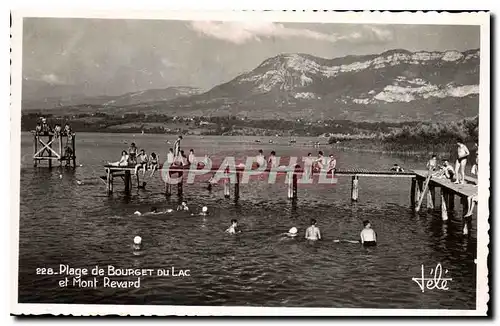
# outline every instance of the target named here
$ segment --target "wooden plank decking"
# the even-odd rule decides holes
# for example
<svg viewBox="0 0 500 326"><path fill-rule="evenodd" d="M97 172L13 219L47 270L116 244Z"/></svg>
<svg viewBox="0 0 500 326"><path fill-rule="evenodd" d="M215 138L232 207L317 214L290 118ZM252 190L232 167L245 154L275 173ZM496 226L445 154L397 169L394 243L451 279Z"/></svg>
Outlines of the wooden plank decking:
<svg viewBox="0 0 500 326"><path fill-rule="evenodd" d="M466 184L455 184L451 181L447 179L443 178L431 178L430 184L435 186L445 188L455 194L462 197L467 197L476 196L477 198L478 190L477 183L477 179L470 177L466 177ZM424 179L428 176L428 170L413 170L417 178Z"/></svg>

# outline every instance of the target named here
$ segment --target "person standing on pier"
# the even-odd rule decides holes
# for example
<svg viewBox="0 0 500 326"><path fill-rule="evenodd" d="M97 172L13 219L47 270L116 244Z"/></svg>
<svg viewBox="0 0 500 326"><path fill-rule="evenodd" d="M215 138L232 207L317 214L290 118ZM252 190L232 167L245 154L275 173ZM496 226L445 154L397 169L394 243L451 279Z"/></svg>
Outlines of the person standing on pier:
<svg viewBox="0 0 500 326"><path fill-rule="evenodd" d="M455 165L455 171L456 179L454 183L457 184L464 184L465 182L465 169L467 162L467 157L468 157L470 153L468 149L461 139L457 139L457 159Z"/></svg>
<svg viewBox="0 0 500 326"><path fill-rule="evenodd" d="M330 154L327 163L328 161L328 173L331 173L332 177L334 177L334 175L336 167L336 160L333 155L334 154Z"/></svg>
<svg viewBox="0 0 500 326"><path fill-rule="evenodd" d="M182 135L179 135L177 139L174 144L174 155L176 159L180 154L181 150L181 140L183 139Z"/></svg>
<svg viewBox="0 0 500 326"><path fill-rule="evenodd" d="M172 148L170 148L168 154L167 152L166 162L169 166L173 163L175 159L174 152Z"/></svg>
<svg viewBox="0 0 500 326"><path fill-rule="evenodd" d="M305 238L305 239L310 240L316 241L317 240L321 240L321 234L319 228L317 227L316 226L317 221L315 219L311 219L311 226L306 229Z"/></svg>
<svg viewBox="0 0 500 326"><path fill-rule="evenodd" d="M136 160L137 156L137 152L138 150L135 143L133 142L132 141L131 145L128 150L128 154L130 163L132 163L136 164L137 162Z"/></svg>

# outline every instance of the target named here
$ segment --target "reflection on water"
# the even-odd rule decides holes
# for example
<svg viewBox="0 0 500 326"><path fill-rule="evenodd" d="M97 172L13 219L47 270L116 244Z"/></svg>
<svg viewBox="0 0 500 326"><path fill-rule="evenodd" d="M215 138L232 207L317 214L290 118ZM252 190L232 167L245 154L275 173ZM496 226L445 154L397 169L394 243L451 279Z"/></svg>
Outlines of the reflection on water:
<svg viewBox="0 0 500 326"><path fill-rule="evenodd" d="M164 135L139 135L134 139L129 135L105 134L78 134L77 139L77 160L82 166L75 169L33 168L29 158L22 162L21 177L19 291L19 302L209 305L247 305L262 306L410 308L434 308L475 309L475 283L476 221L474 217L470 237L463 237L458 212L444 223L438 211L426 211L416 214L408 207L410 179L388 178L360 178L359 203L350 203L350 178L339 178L339 184L299 188L298 201L288 201L286 183L268 184L263 180L240 186L240 201L223 198L222 187L218 185L208 192L204 183L184 186L184 197L192 211L198 213L202 206L208 206L210 214L206 217L183 212L144 216L133 215L135 211L147 212L153 205L160 210L177 207L178 197L166 198L160 176L146 177L147 189L134 190L129 197L122 193L123 185L115 181L115 193L109 197L105 196L105 186L98 178L103 174L102 163L117 159L122 149L127 146L123 141L134 141L149 152L154 151L164 158L169 146ZM35 275L36 268L47 267L57 268L61 263L76 267L115 266L120 268L189 269L191 277L141 277L141 287L128 289L96 288L60 288L57 281L64 277ZM299 139L294 147L287 145L288 139L277 139L274 144L254 143L252 137L206 137L202 139L187 138L182 144L185 149L193 148L198 155L208 154L216 161L229 154L242 158L262 148L266 154L275 149L278 154L303 156L318 150L300 145L307 141ZM423 167L418 162L370 153L335 152L339 167L355 166L365 168L386 169L395 163L407 168ZM432 291L422 292L410 278L419 276L421 265L433 267L440 262L453 278L448 292ZM337 239L357 240L364 219L369 219L378 235L379 245L375 248L363 248L356 244L333 241ZM320 242L310 243L302 238L311 218L316 218L324 239ZM243 231L234 237L223 232L234 217ZM32 151L31 137L22 137L22 157L29 157ZM141 235L143 243L141 255L135 255L131 244L135 235ZM291 239L282 237L293 225L299 229L299 237Z"/></svg>

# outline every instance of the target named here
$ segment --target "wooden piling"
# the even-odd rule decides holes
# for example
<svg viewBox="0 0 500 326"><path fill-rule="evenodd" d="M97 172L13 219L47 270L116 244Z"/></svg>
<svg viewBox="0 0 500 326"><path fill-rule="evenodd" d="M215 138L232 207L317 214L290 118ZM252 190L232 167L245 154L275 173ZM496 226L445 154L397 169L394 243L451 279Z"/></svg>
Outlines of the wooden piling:
<svg viewBox="0 0 500 326"><path fill-rule="evenodd" d="M430 209L434 209L435 207L435 186L433 185L429 185L429 190L427 194L427 208Z"/></svg>
<svg viewBox="0 0 500 326"><path fill-rule="evenodd" d="M111 194L111 172L109 168L107 169L106 170L106 192L108 196Z"/></svg>
<svg viewBox="0 0 500 326"><path fill-rule="evenodd" d="M240 172L236 171L235 173L236 175L235 192L235 200L239 199L240 189Z"/></svg>
<svg viewBox="0 0 500 326"><path fill-rule="evenodd" d="M125 191L126 193L130 193L131 179L131 174L130 170L126 170L124 174L124 179Z"/></svg>
<svg viewBox="0 0 500 326"><path fill-rule="evenodd" d="M52 150L51 152L52 146L52 136L49 135L49 155L48 164L50 169L52 166Z"/></svg>
<svg viewBox="0 0 500 326"><path fill-rule="evenodd" d="M139 177L140 172L138 169L136 174L137 186L138 190L141 186L140 185L140 175Z"/></svg>
<svg viewBox="0 0 500 326"><path fill-rule="evenodd" d="M33 161L34 167L37 167L37 163L38 161L36 157L35 157L37 153L38 149L38 144L39 140L38 139L38 135L35 134L34 137L34 156Z"/></svg>
<svg viewBox="0 0 500 326"><path fill-rule="evenodd" d="M469 209L469 202L467 198L462 196L461 199L462 209L462 213L463 231L463 235L467 235L468 233L468 222L469 218L467 217L466 216Z"/></svg>
<svg viewBox="0 0 500 326"><path fill-rule="evenodd" d="M448 193L446 189L442 187L441 190L441 212L442 220L444 221L448 220L447 206L449 201L448 200Z"/></svg>
<svg viewBox="0 0 500 326"><path fill-rule="evenodd" d="M453 193L449 192L448 193L448 201L449 199L448 207L448 211L450 212L454 212L455 199L455 195Z"/></svg>
<svg viewBox="0 0 500 326"><path fill-rule="evenodd" d="M169 173L166 174L165 187L165 195L167 196L171 196L172 192L172 188L171 181Z"/></svg>
<svg viewBox="0 0 500 326"><path fill-rule="evenodd" d="M293 177L288 174L287 177L287 186L288 184L287 191L287 198L289 199L293 199Z"/></svg>
<svg viewBox="0 0 500 326"><path fill-rule="evenodd" d="M410 200L410 206L412 209L415 208L416 202L416 179L414 176L411 180Z"/></svg>
<svg viewBox="0 0 500 326"><path fill-rule="evenodd" d="M71 135L72 141L72 156L73 166L76 167L76 157L75 134L73 134Z"/></svg>
<svg viewBox="0 0 500 326"><path fill-rule="evenodd" d="M182 197L183 195L183 171L179 171L181 172L178 172L178 176L177 191L178 197Z"/></svg>
<svg viewBox="0 0 500 326"><path fill-rule="evenodd" d="M293 190L293 195L292 199L295 200L297 199L298 183L298 177L296 173L294 173L292 178Z"/></svg>
<svg viewBox="0 0 500 326"><path fill-rule="evenodd" d="M230 181L228 173L226 171L224 179L224 190L223 188L224 193L224 197L226 198L230 198Z"/></svg>
<svg viewBox="0 0 500 326"><path fill-rule="evenodd" d="M416 195L416 199L417 205L417 207L419 202L420 204L423 194L423 187L424 181L420 179L417 179Z"/></svg>
<svg viewBox="0 0 500 326"><path fill-rule="evenodd" d="M60 154L59 161L59 165L62 166L63 158L63 153L62 140L62 136L60 133L58 136L59 143L58 141L59 145L59 156Z"/></svg>
<svg viewBox="0 0 500 326"><path fill-rule="evenodd" d="M110 174L110 192L113 193L114 189L113 183L114 179L112 171Z"/></svg>
<svg viewBox="0 0 500 326"><path fill-rule="evenodd" d="M354 176L352 176L352 182L351 193L351 197L352 201L357 201L358 199L358 187L359 183L358 176L356 175Z"/></svg>

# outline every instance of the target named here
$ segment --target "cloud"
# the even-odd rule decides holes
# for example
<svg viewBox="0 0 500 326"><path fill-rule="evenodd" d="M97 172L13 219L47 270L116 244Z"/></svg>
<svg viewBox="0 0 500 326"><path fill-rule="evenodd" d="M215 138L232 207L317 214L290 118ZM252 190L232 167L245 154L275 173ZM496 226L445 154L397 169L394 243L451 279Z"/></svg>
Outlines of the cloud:
<svg viewBox="0 0 500 326"><path fill-rule="evenodd" d="M66 84L62 79L54 74L45 74L41 76L40 79L41 80L48 83L55 85L59 85Z"/></svg>
<svg viewBox="0 0 500 326"><path fill-rule="evenodd" d="M359 42L365 39L369 41L377 40L386 41L392 38L392 32L379 27L369 26L365 26L358 31L349 32L340 34L336 33L329 34L316 31L310 29L285 27L283 24L268 22L224 22L202 21L194 21L189 24L191 28L201 34L218 39L223 40L237 44L242 44L249 41L261 41L261 39L274 37L283 38L299 37L334 43L340 41L348 41Z"/></svg>

